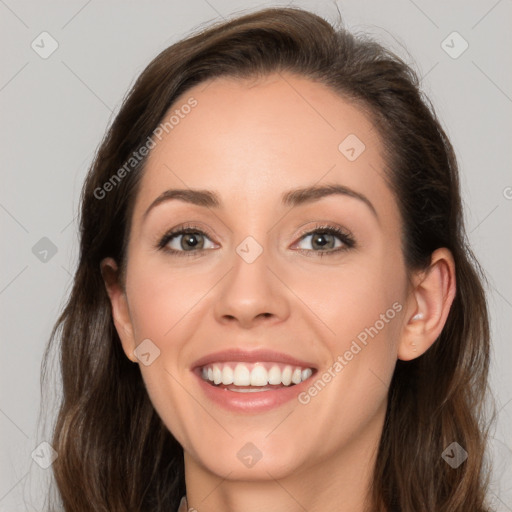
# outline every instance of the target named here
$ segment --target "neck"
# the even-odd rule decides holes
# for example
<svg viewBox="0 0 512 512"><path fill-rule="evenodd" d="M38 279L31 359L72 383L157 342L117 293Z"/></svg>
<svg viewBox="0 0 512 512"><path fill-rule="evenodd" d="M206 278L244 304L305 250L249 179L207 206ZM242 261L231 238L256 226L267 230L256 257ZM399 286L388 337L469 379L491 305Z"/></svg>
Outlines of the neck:
<svg viewBox="0 0 512 512"><path fill-rule="evenodd" d="M243 511L248 512L304 512L323 512L334 508L340 512L366 512L369 490L371 486L378 448L385 415L385 408L374 420L349 443L337 452L311 465L299 467L285 477L278 479L272 478L272 469L267 470L268 480L230 480L228 475L223 478L213 473L195 460L185 450L185 477L189 510L194 509L200 512L213 512L221 510L227 512Z"/></svg>

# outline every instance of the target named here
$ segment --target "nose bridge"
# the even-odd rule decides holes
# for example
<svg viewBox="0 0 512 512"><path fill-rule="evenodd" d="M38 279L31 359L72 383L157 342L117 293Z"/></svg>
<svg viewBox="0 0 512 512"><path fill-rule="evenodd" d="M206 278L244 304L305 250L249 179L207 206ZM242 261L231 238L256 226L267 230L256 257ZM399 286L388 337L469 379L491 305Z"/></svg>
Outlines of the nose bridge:
<svg viewBox="0 0 512 512"><path fill-rule="evenodd" d="M234 247L232 258L231 270L224 280L216 306L216 315L219 320L228 317L247 325L258 317L278 317L282 319L287 313L287 303L285 293L285 288L275 274L272 254L269 244L269 238L266 231L262 228L256 236L248 235Z"/></svg>

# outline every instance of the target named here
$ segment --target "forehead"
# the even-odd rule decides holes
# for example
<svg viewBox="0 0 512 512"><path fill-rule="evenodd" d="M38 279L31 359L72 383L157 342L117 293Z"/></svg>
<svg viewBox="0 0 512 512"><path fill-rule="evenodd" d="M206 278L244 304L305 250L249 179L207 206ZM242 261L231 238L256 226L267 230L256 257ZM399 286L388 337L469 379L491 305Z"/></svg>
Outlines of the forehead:
<svg viewBox="0 0 512 512"><path fill-rule="evenodd" d="M301 186L337 182L373 197L377 205L392 198L382 177L384 168L383 147L376 129L363 111L326 86L303 77L285 73L276 73L261 79L242 80L229 77L218 78L201 83L183 93L174 103L162 121L160 135L148 158L136 203L135 214L140 213L161 192L170 188L198 188L218 191L226 203L244 200L249 207L263 198L267 201L280 199L282 191Z"/></svg>

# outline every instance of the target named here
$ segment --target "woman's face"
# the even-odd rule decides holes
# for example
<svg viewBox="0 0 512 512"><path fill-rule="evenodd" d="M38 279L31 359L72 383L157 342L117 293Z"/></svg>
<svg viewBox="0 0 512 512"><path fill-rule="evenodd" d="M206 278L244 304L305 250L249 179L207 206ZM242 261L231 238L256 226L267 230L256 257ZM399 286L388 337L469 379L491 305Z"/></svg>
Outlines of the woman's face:
<svg viewBox="0 0 512 512"><path fill-rule="evenodd" d="M337 465L341 457L356 463L374 450L383 425L388 387L395 366L405 313L410 307L408 282L400 243L401 225L397 204L384 179L383 148L376 129L359 109L324 86L290 74L274 75L257 82L224 78L202 83L184 93L167 114L176 116L150 154L135 204L128 249L126 294L129 322L118 330L128 357L138 354L142 375L157 413L184 448L188 466L228 478L262 479L309 471L317 463ZM310 188L339 187L338 193L313 193ZM209 383L202 378L203 370L206 376L239 385ZM190 227L189 233L165 238L166 233ZM172 198L169 191L184 190ZM341 235L325 230L338 229Z"/></svg>

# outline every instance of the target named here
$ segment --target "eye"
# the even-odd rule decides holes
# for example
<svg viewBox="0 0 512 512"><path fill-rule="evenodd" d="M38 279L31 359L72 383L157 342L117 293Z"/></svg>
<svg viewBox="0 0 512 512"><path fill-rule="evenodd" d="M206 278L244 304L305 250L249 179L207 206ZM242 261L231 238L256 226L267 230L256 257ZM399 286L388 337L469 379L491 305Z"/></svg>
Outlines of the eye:
<svg viewBox="0 0 512 512"><path fill-rule="evenodd" d="M303 247L299 247L299 252L314 253L319 256L323 256L327 254L338 253L341 251L347 250L355 246L354 238L347 232L336 226L324 225L314 227L314 229L302 234L300 243L304 243L307 239L313 248L314 249L306 249ZM338 243L335 242L337 238Z"/></svg>
<svg viewBox="0 0 512 512"><path fill-rule="evenodd" d="M215 248L215 245L209 240L208 235L198 228L194 226L189 225L187 226L183 226L165 234L162 239L158 242L158 248L179 256L196 256L204 249L208 249Z"/></svg>

